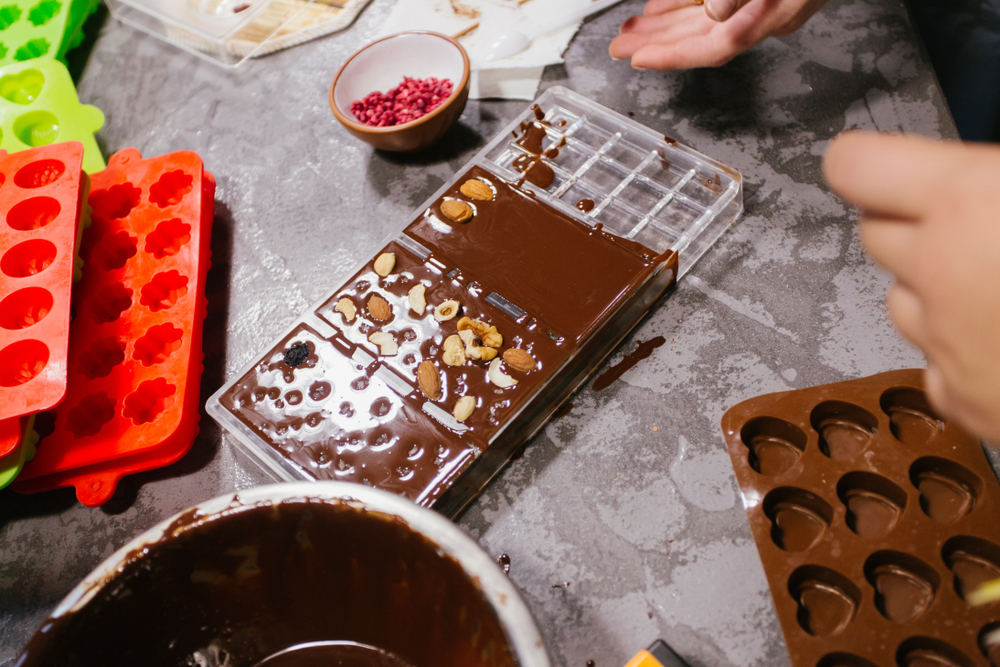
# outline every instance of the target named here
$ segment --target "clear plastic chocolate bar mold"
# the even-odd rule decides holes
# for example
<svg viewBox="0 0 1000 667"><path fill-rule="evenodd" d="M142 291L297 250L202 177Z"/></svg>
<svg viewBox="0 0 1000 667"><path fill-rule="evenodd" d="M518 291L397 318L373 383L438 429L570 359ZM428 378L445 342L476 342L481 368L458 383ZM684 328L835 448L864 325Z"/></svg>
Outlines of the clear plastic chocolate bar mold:
<svg viewBox="0 0 1000 667"><path fill-rule="evenodd" d="M412 217L311 308L208 401L207 411L232 435L240 450L277 480L337 479L378 486L454 517L571 396L651 308L655 306L742 213L742 177L735 170L564 88L550 88L413 213Z"/></svg>

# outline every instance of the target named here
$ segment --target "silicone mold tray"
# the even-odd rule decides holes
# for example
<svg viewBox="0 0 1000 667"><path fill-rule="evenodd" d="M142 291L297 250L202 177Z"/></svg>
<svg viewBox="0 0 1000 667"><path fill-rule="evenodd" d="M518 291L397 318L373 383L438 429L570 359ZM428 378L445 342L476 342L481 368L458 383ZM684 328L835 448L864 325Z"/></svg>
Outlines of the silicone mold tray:
<svg viewBox="0 0 1000 667"><path fill-rule="evenodd" d="M920 370L901 370L847 382L757 397L729 409L721 423L792 662L797 667L966 667L989 664L985 636L1000 625L1000 604L971 607L962 597L986 581L1000 576L1000 487L977 439L935 415L924 397Z"/></svg>
<svg viewBox="0 0 1000 667"><path fill-rule="evenodd" d="M26 416L0 422L0 451L6 454L0 453L0 489L7 487L17 478L25 463L33 458L37 441L37 436L32 428L34 416Z"/></svg>
<svg viewBox="0 0 1000 667"><path fill-rule="evenodd" d="M74 84L65 66L59 61L46 58L39 58L31 61L0 67L0 148L13 153L58 142L77 141L84 146L83 169L91 174L104 168L104 161L93 135L104 123L103 113L94 106L79 104ZM4 10L0 6L0 17Z"/></svg>
<svg viewBox="0 0 1000 667"><path fill-rule="evenodd" d="M0 227L0 395L0 421L48 409L61 402L66 390L71 288L75 256L90 179L82 172L83 146L73 141L10 155L0 151L0 203L6 223Z"/></svg>
<svg viewBox="0 0 1000 667"><path fill-rule="evenodd" d="M89 507L108 501L122 475L171 464L188 451L197 433L199 392L202 367L202 322L205 315L204 286L208 263L215 182L195 153L180 152L145 160L133 148L114 154L108 169L93 176L92 226L84 236L81 253L87 269L74 294L75 319L72 324L67 398L55 410L54 432L44 435L34 460L27 465L14 487L19 492L33 492L63 486L76 486L78 499Z"/></svg>
<svg viewBox="0 0 1000 667"><path fill-rule="evenodd" d="M96 4L90 0L8 0L0 9L0 66L47 56L63 60L66 52L79 43L82 36L80 29L87 16L96 9Z"/></svg>
<svg viewBox="0 0 1000 667"><path fill-rule="evenodd" d="M740 174L563 88L547 92L414 213L414 218L325 298L308 311L269 350L208 401L208 412L235 436L251 457L280 479L336 479L366 483L396 492L451 516L457 513L547 420L742 209ZM484 340L490 325L499 335L486 357L445 361L444 351L471 319L482 323ZM633 191L637 183L654 190L658 198L648 206ZM708 184L700 202L688 185L703 174ZM612 210L632 214L635 225L613 224ZM621 178L613 183L595 175L602 169L621 169ZM459 398L475 407L463 421L455 413ZM413 309L409 295L422 290L426 308ZM472 218L457 220L446 212L457 206ZM444 317L449 300L461 307L453 318ZM643 172L659 176L664 183L649 185ZM498 385L497 370L517 381ZM682 222L673 210L697 210ZM393 343L383 349L378 337ZM664 175L647 170L653 163Z"/></svg>

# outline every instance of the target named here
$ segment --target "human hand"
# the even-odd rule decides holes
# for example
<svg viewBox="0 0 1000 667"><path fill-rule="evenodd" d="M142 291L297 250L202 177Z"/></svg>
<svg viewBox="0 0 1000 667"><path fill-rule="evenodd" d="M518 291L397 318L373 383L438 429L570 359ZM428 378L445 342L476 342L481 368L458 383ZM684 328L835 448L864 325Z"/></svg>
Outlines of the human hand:
<svg viewBox="0 0 1000 667"><path fill-rule="evenodd" d="M1000 187L1000 147L968 145L922 138L850 132L833 139L824 156L823 171L831 189L862 209L860 227L862 240L874 260L895 275L897 281L886 296L888 310L899 331L925 353L929 364L924 378L928 396L934 407L983 438L1000 442Z"/></svg>
<svg viewBox="0 0 1000 667"><path fill-rule="evenodd" d="M707 0L704 6L694 4L692 0L650 0L645 7L643 17L632 16L620 27L620 35L611 42L609 52L613 59L630 58L634 68L645 69L673 70L722 65L768 37L787 35L799 29L827 0Z"/></svg>

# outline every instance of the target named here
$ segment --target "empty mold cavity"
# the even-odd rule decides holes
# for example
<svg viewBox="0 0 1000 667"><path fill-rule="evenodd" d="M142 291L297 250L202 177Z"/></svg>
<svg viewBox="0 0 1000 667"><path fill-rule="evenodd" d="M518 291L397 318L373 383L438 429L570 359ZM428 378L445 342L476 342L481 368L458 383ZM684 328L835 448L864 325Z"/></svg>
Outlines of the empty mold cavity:
<svg viewBox="0 0 1000 667"><path fill-rule="evenodd" d="M942 549L942 557L953 574L953 583L956 593L964 600L971 593L987 582L1000 578L1000 547L993 543L980 538L968 536L957 536L948 540Z"/></svg>
<svg viewBox="0 0 1000 667"><path fill-rule="evenodd" d="M973 667L974 663L960 651L949 644L937 639L919 636L910 638L902 642L897 652L896 659L898 667Z"/></svg>
<svg viewBox="0 0 1000 667"><path fill-rule="evenodd" d="M190 240L190 234L191 226L176 218L160 222L153 231L146 238L144 250L159 259L176 254L184 244Z"/></svg>
<svg viewBox="0 0 1000 667"><path fill-rule="evenodd" d="M100 324L113 322L119 318L124 311L132 306L132 290L119 283L117 283L100 290L90 297L90 315L94 322Z"/></svg>
<svg viewBox="0 0 1000 667"><path fill-rule="evenodd" d="M789 591L798 604L797 620L804 631L816 637L829 637L837 635L845 629L854 618L861 599L860 590L848 578L833 570L818 565L809 565L798 568L789 579Z"/></svg>
<svg viewBox="0 0 1000 667"><path fill-rule="evenodd" d="M12 207L8 212L6 218L7 224L12 228L19 231L30 231L44 227L54 221L61 211L61 206L56 199L44 196L38 196L21 201Z"/></svg>
<svg viewBox="0 0 1000 667"><path fill-rule="evenodd" d="M102 427L113 419L115 414L115 402L104 392L98 392L82 398L78 404L68 411L66 418L66 428L78 438L96 435Z"/></svg>
<svg viewBox="0 0 1000 667"><path fill-rule="evenodd" d="M792 487L783 487L772 491L764 498L763 511L772 523L771 538L778 547L789 552L805 551L820 540L832 520L833 510L827 502L818 496L808 491Z"/></svg>
<svg viewBox="0 0 1000 667"><path fill-rule="evenodd" d="M1000 667L1000 622L992 622L985 626L980 633L977 640L980 649L983 654L989 661L992 667Z"/></svg>
<svg viewBox="0 0 1000 667"><path fill-rule="evenodd" d="M180 170L176 170L167 173L160 177L150 188L150 201L161 208L178 204L188 192L192 189L193 177Z"/></svg>
<svg viewBox="0 0 1000 667"><path fill-rule="evenodd" d="M764 475L773 476L779 475L792 467L804 451L807 440L806 434L796 426L784 420L772 417L758 417L746 423L741 430L740 435L742 441L749 451L748 460L753 469Z"/></svg>
<svg viewBox="0 0 1000 667"><path fill-rule="evenodd" d="M53 305L53 295L43 287L28 287L15 292L0 301L0 327L9 330L20 330L33 326L45 318L51 310Z"/></svg>
<svg viewBox="0 0 1000 667"><path fill-rule="evenodd" d="M0 351L0 387L15 387L26 383L38 375L45 367L49 358L49 349L43 342L36 340L23 340L13 343Z"/></svg>
<svg viewBox="0 0 1000 667"><path fill-rule="evenodd" d="M59 121L52 113L42 110L38 110L22 115L16 119L13 126L14 133L21 142L29 146L38 147L52 144L57 141L59 134Z"/></svg>
<svg viewBox="0 0 1000 667"><path fill-rule="evenodd" d="M15 4L0 6L0 31L5 30L18 20L21 14L21 9Z"/></svg>
<svg viewBox="0 0 1000 667"><path fill-rule="evenodd" d="M65 171L66 167L62 161L55 159L45 159L28 164L17 171L14 177L14 182L19 188L32 189L46 186L58 180Z"/></svg>
<svg viewBox="0 0 1000 667"><path fill-rule="evenodd" d="M137 425L148 423L156 419L173 404L176 388L161 377L153 380L142 382L135 391L125 398L123 404L123 415Z"/></svg>
<svg viewBox="0 0 1000 667"><path fill-rule="evenodd" d="M96 221L109 221L127 217L140 202L141 190L127 182L112 186L106 190L92 192L89 198L89 203L92 208L92 218Z"/></svg>
<svg viewBox="0 0 1000 667"><path fill-rule="evenodd" d="M0 270L8 276L15 278L29 277L40 273L50 266L57 256L57 247L49 241L44 239L33 239L15 245L5 252L0 260Z"/></svg>
<svg viewBox="0 0 1000 667"><path fill-rule="evenodd" d="M907 445L916 446L923 445L944 428L943 423L931 408L923 391L905 387L890 389L883 393L880 399L880 407L889 416L891 432L897 439Z"/></svg>
<svg viewBox="0 0 1000 667"><path fill-rule="evenodd" d="M16 50L14 57L15 61L23 61L38 58L49 52L51 45L45 38L36 38L30 40Z"/></svg>
<svg viewBox="0 0 1000 667"><path fill-rule="evenodd" d="M856 405L840 401L827 401L815 407L809 417L813 428L820 434L819 445L822 452L831 459L840 460L850 460L865 450L874 439L877 429L878 419L866 410Z"/></svg>
<svg viewBox="0 0 1000 667"><path fill-rule="evenodd" d="M112 336L95 340L81 355L76 369L90 381L108 376L116 366L124 361L125 343Z"/></svg>
<svg viewBox="0 0 1000 667"><path fill-rule="evenodd" d="M137 254L137 238L122 230L106 236L94 249L91 254L91 259L98 268L107 271L118 270L124 267L127 261Z"/></svg>
<svg viewBox="0 0 1000 667"><path fill-rule="evenodd" d="M869 557L864 566L865 578L875 590L875 603L880 613L891 622L903 623L916 619L925 613L932 603L940 582L940 577L930 565L911 555L893 551L879 551Z"/></svg>
<svg viewBox="0 0 1000 667"><path fill-rule="evenodd" d="M40 71L33 69L28 69L19 73L7 75L0 79L0 96L13 103L21 105L26 105L36 100L44 87L45 79ZM5 10L12 9L17 10L17 16L21 12L15 7L5 7L0 10L0 16Z"/></svg>
<svg viewBox="0 0 1000 667"><path fill-rule="evenodd" d="M42 0L30 10L28 15L28 19L34 26L39 27L44 25L50 21L58 14L61 8L61 3L56 0Z"/></svg>
<svg viewBox="0 0 1000 667"><path fill-rule="evenodd" d="M175 270L156 274L149 283L141 289L140 303L154 312L171 308L181 298L187 293L188 278Z"/></svg>
<svg viewBox="0 0 1000 667"><path fill-rule="evenodd" d="M952 461L936 457L923 457L912 464L909 475L911 482L920 492L920 507L927 516L941 523L954 523L973 510L975 506L982 483L978 476L962 466Z"/></svg>
<svg viewBox="0 0 1000 667"><path fill-rule="evenodd" d="M837 495L846 508L846 523L853 532L862 537L869 538L879 538L892 531L906 507L907 497L906 492L895 483L880 475L866 472L852 472L843 476L837 485Z"/></svg>
<svg viewBox="0 0 1000 667"><path fill-rule="evenodd" d="M182 330L169 323L165 323L151 327L141 338L136 341L133 354L134 358L147 367L163 362L175 351L180 348L183 334Z"/></svg>
<svg viewBox="0 0 1000 667"><path fill-rule="evenodd" d="M817 663L816 667L878 667L877 665L863 658L849 653L838 652L824 656Z"/></svg>

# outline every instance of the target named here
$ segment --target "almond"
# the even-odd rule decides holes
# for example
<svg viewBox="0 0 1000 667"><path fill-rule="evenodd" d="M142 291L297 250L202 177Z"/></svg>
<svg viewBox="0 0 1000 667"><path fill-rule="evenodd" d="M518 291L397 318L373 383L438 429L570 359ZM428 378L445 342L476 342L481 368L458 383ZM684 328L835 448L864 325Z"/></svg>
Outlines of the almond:
<svg viewBox="0 0 1000 667"><path fill-rule="evenodd" d="M508 348L503 355L503 359L507 366L518 372L524 373L528 373L536 368L536 362L532 356L524 350L517 348Z"/></svg>
<svg viewBox="0 0 1000 667"><path fill-rule="evenodd" d="M382 277L386 277L391 273L395 266L396 260L394 253L381 253L374 263L374 269L376 273Z"/></svg>
<svg viewBox="0 0 1000 667"><path fill-rule="evenodd" d="M473 217L473 209L468 203L458 200L446 200L441 202L440 209L442 214L454 222L459 223L463 223L469 220Z"/></svg>
<svg viewBox="0 0 1000 667"><path fill-rule="evenodd" d="M387 321L392 315L392 307L384 298L376 294L371 296L368 302L368 308L369 312L374 319L381 321Z"/></svg>
<svg viewBox="0 0 1000 667"><path fill-rule="evenodd" d="M466 358L464 346L460 337L456 335L451 335L443 342L443 360L447 365L454 366L459 366L465 364Z"/></svg>
<svg viewBox="0 0 1000 667"><path fill-rule="evenodd" d="M411 288L408 294L408 299L411 309L419 315L423 315L426 307L425 292L425 286L422 284L418 284Z"/></svg>
<svg viewBox="0 0 1000 667"><path fill-rule="evenodd" d="M435 308L434 316L437 321L446 321L455 317L458 312L460 305L456 300L449 300L442 303Z"/></svg>
<svg viewBox="0 0 1000 667"><path fill-rule="evenodd" d="M441 385L439 373L432 361L426 360L419 364L417 371L417 379L418 385L422 393L430 400L438 400L441 396Z"/></svg>
<svg viewBox="0 0 1000 667"><path fill-rule="evenodd" d="M391 333L379 331L371 334L368 339L372 343L376 345L380 348L380 354L383 356L393 356L397 354L398 350L398 345Z"/></svg>
<svg viewBox="0 0 1000 667"><path fill-rule="evenodd" d="M456 402L453 413L455 418L458 422L463 422L471 416L475 408L476 400L474 396L464 396Z"/></svg>
<svg viewBox="0 0 1000 667"><path fill-rule="evenodd" d="M356 313L356 308L353 302L348 297L342 297L337 303L334 310L343 314L347 322L351 322L354 320Z"/></svg>
<svg viewBox="0 0 1000 667"><path fill-rule="evenodd" d="M486 183L479 179L470 179L463 184L460 188L461 193L473 199L485 201L490 201L495 197L492 188Z"/></svg>

